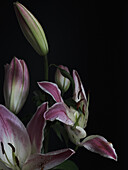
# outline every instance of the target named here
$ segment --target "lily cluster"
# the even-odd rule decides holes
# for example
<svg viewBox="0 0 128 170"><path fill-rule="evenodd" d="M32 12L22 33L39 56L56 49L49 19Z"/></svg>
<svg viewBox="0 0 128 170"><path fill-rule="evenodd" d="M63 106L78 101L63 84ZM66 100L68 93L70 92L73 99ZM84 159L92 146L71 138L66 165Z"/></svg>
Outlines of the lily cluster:
<svg viewBox="0 0 128 170"><path fill-rule="evenodd" d="M61 96L61 92L57 85L57 84L50 82L45 81L39 82L38 83L39 86L42 90L51 95L55 102L56 103L52 106L45 112L44 117L46 120L53 121L57 120L65 124L65 127L68 133L68 135L70 139L74 144L78 146L82 146L89 150L93 152L98 153L103 156L116 160L117 160L117 156L114 148L113 147L112 143L108 142L105 138L99 135L93 135L86 137L87 135L85 129L87 125L88 117L88 111L89 101L87 101L87 98L85 93L84 88L78 73L76 70L73 70L73 79L75 84L75 88L73 94L72 100L73 100L75 104L74 106L65 104L63 99ZM61 84L65 84L64 78L60 78Z"/></svg>
<svg viewBox="0 0 128 170"><path fill-rule="evenodd" d="M50 169L60 164L66 160L76 152L72 149L68 148L50 152L46 153L42 152L43 144L45 138L44 131L47 126L47 122L59 121L67 131L68 137L77 147L83 147L91 151L112 159L117 160L117 155L114 148L112 144L103 137L99 135L94 135L88 136L85 129L87 125L89 112L89 94L87 99L82 82L78 73L75 69L71 75L67 67L62 65L58 66L55 75L55 83L48 81L48 64L47 60L48 46L46 38L42 27L37 20L30 11L18 2L14 3L14 7L18 21L23 33L29 42L38 54L45 57L45 61L44 65L45 69L45 80L37 83L41 90L51 96L55 103L51 105L49 98L45 98L44 102L38 107L36 112L25 127L23 123L16 115L21 111L24 104L27 98L29 91L29 72L25 61L17 59L15 56L10 63L5 65L4 93L5 105L0 105L0 169L9 170L45 170ZM72 84L73 93L70 98L70 102L65 100L62 96L67 92L71 84Z"/></svg>

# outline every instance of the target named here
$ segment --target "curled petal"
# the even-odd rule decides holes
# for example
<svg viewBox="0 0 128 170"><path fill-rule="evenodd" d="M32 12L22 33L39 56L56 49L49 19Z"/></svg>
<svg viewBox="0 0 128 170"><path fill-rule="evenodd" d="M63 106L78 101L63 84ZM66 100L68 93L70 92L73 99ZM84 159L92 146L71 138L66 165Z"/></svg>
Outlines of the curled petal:
<svg viewBox="0 0 128 170"><path fill-rule="evenodd" d="M29 135L32 147L31 154L35 153L39 153L41 152L42 144L44 137L44 130L46 123L45 119L44 118L44 114L47 109L47 103L43 103L40 107L39 106L35 114L30 121L27 126L27 130Z"/></svg>
<svg viewBox="0 0 128 170"><path fill-rule="evenodd" d="M66 111L66 110L63 103L57 103L55 104L51 107L45 112L44 117L46 120L55 121L53 120L58 120L62 122L67 125L73 125L73 123L71 119L67 116Z"/></svg>
<svg viewBox="0 0 128 170"><path fill-rule="evenodd" d="M2 142L4 147L4 151L5 151L8 157L8 158L13 165L12 150L12 148L7 144L9 143L12 145L15 150L15 154L17 157L19 161L20 166L22 167L22 166L29 156L30 156L31 148L30 140L26 129L22 122L12 113L6 108L2 105L0 105L0 142ZM4 161L5 162L7 162L7 160L4 153L4 156L2 152L2 147L1 145L0 152L0 159Z"/></svg>
<svg viewBox="0 0 128 170"><path fill-rule="evenodd" d="M58 87L55 83L43 81L44 82L38 82L39 87L44 91L52 96L55 101L58 102L63 102L63 100L61 96L61 93Z"/></svg>
<svg viewBox="0 0 128 170"><path fill-rule="evenodd" d="M79 103L79 101L82 105L82 109L85 115L85 117L84 120L85 118L84 129L87 125L88 117L88 112L89 114L87 104L87 100L84 88L79 75L77 71L75 70L73 70L73 77L75 84L75 88L74 92L73 97L74 100Z"/></svg>
<svg viewBox="0 0 128 170"><path fill-rule="evenodd" d="M78 73L76 70L73 70L73 77L75 84L75 88L73 97L76 102L81 101L79 100L84 99L85 103L87 99L86 100L86 96L84 88Z"/></svg>
<svg viewBox="0 0 128 170"><path fill-rule="evenodd" d="M107 157L112 159L117 160L117 156L114 148L113 147L112 143L108 142L104 137L97 135L92 135L90 136L89 136L82 141L80 145L85 147L87 149L93 152L100 154L102 156Z"/></svg>
<svg viewBox="0 0 128 170"><path fill-rule="evenodd" d="M60 150L52 152L45 154L35 154L30 157L30 158L23 167L23 170L37 169L41 169L46 170L50 169L60 164L74 154L74 151L70 149L63 149L61 150Z"/></svg>

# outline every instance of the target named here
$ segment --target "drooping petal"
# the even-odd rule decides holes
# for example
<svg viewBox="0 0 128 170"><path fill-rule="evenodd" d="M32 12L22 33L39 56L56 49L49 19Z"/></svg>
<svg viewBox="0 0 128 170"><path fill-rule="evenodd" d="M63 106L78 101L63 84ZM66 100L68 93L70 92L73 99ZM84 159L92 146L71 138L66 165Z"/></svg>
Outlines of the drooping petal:
<svg viewBox="0 0 128 170"><path fill-rule="evenodd" d="M39 153L41 152L42 144L44 138L44 134L43 134L46 123L46 122L44 118L44 114L47 109L47 103L43 103L40 107L38 107L36 112L30 121L27 126L27 130L30 138L31 144L32 145L31 154L35 153Z"/></svg>
<svg viewBox="0 0 128 170"><path fill-rule="evenodd" d="M73 70L73 77L75 85L75 88L73 97L76 102L80 101L78 100L84 99L86 101L87 100L86 97L85 91L82 83L78 73L76 70Z"/></svg>
<svg viewBox="0 0 128 170"><path fill-rule="evenodd" d="M15 154L17 157L19 161L20 166L22 166L26 160L29 156L31 151L31 146L29 137L26 129L22 122L12 113L6 108L2 105L0 105L0 141L3 145L4 146L4 150L6 153L8 157L8 158L13 165L12 150L12 148L7 144L10 143L15 149ZM0 159L8 163L7 159L6 158L4 153L3 155L2 149L2 145L0 148Z"/></svg>
<svg viewBox="0 0 128 170"><path fill-rule="evenodd" d="M112 159L117 160L117 156L114 148L113 147L112 143L108 142L104 137L97 135L92 135L90 136L89 136L82 141L80 145L85 147L87 149L93 152L100 154L102 156L107 157Z"/></svg>
<svg viewBox="0 0 128 170"><path fill-rule="evenodd" d="M44 82L38 82L39 87L44 91L52 96L55 101L58 102L63 102L63 100L61 96L61 93L58 87L55 83L43 81Z"/></svg>
<svg viewBox="0 0 128 170"><path fill-rule="evenodd" d="M28 170L32 169L30 170L40 169L47 170L52 168L60 164L66 160L75 153L73 150L69 149L64 149L60 150L52 152L45 154L35 154L30 157L30 158L23 167L23 170Z"/></svg>
<svg viewBox="0 0 128 170"><path fill-rule="evenodd" d="M84 129L87 125L88 117L88 112L89 114L87 104L87 100L84 88L79 75L77 71L75 70L73 70L73 77L75 84L75 88L74 92L73 97L74 100L79 103L80 102L82 108L81 108L83 111L85 116L84 120L85 118Z"/></svg>
<svg viewBox="0 0 128 170"><path fill-rule="evenodd" d="M60 102L61 103L57 103L55 104L51 107L45 112L44 117L46 120L55 121L53 120L58 120L62 122L67 125L73 125L73 123L71 119L67 116L66 112L66 108L64 107L64 103Z"/></svg>

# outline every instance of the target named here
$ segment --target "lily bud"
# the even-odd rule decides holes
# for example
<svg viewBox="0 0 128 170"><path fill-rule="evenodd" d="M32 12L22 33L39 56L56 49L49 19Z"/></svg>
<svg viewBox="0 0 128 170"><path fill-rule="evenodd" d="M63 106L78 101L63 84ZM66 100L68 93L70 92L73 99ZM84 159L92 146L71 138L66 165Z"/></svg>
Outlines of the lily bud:
<svg viewBox="0 0 128 170"><path fill-rule="evenodd" d="M40 24L37 20L32 14L31 12L26 9L23 5L18 2L16 2L15 4L14 2L14 7L17 18L22 31L26 38L38 54L42 56L46 56L48 52L48 46L44 31L43 30L42 26Z"/></svg>
<svg viewBox="0 0 128 170"><path fill-rule="evenodd" d="M57 68L55 75L55 81L58 86L62 91L63 93L67 91L69 88L70 84L70 80L62 75L59 69ZM62 65L59 66L59 67L64 70L68 72L69 74L69 72L68 68Z"/></svg>
<svg viewBox="0 0 128 170"><path fill-rule="evenodd" d="M10 65L8 64L5 65L5 70L4 87L4 94L5 104L8 109L14 113L17 114L21 109L26 100L28 94L29 88L29 75L27 67L24 61L22 60L18 60L18 59L14 57L11 62Z"/></svg>

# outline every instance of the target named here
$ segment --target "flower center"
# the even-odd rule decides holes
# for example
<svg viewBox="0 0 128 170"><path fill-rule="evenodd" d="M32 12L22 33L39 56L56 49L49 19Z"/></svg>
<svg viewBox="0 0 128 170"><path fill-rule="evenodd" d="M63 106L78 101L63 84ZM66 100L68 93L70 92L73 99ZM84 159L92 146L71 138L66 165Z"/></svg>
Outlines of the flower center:
<svg viewBox="0 0 128 170"><path fill-rule="evenodd" d="M19 163L19 161L16 155L15 154L15 147L10 143L8 143L8 146L11 147L12 153L12 159L13 163L9 160L8 156L4 148L4 145L2 141L1 142L1 147L2 153L5 157L5 161L4 162L1 158L0 161L2 162L8 167L12 168L14 170L21 170Z"/></svg>

